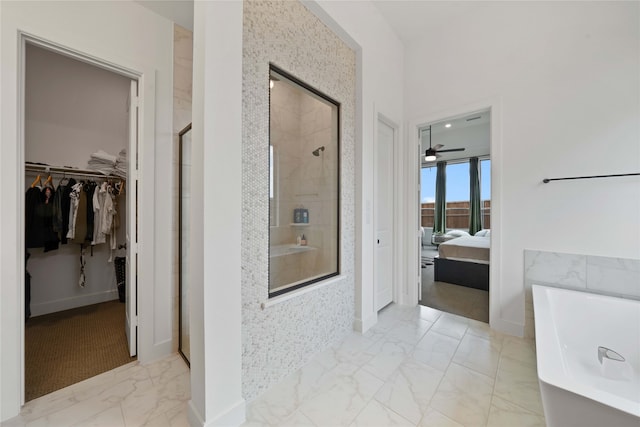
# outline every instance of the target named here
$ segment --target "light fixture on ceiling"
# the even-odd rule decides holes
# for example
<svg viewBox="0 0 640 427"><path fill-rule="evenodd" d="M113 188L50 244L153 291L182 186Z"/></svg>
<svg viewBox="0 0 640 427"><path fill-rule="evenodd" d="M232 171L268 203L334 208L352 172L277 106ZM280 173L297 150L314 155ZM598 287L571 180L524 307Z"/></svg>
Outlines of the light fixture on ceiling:
<svg viewBox="0 0 640 427"><path fill-rule="evenodd" d="M429 162L437 160L436 159L436 151L431 148L430 148L426 150L425 155L425 161Z"/></svg>
<svg viewBox="0 0 640 427"><path fill-rule="evenodd" d="M435 150L432 148L427 148L427 151L425 151L424 156L425 163L426 162L432 162L436 160L436 150Z"/></svg>
<svg viewBox="0 0 640 427"><path fill-rule="evenodd" d="M458 148L442 150L442 148L445 146L441 144L437 144L432 147L431 142L431 133L432 129L431 126L428 126L429 136L429 148L425 152L425 162L432 162L441 156L436 153L465 151L465 148ZM425 129L421 129L421 133Z"/></svg>
<svg viewBox="0 0 640 427"><path fill-rule="evenodd" d="M452 124L451 123L447 123L446 125L445 123L445 128L451 128Z"/></svg>
<svg viewBox="0 0 640 427"><path fill-rule="evenodd" d="M431 146L431 126L428 127L429 133L429 147L425 152L425 161L430 162L435 161L437 157L436 156L436 152Z"/></svg>

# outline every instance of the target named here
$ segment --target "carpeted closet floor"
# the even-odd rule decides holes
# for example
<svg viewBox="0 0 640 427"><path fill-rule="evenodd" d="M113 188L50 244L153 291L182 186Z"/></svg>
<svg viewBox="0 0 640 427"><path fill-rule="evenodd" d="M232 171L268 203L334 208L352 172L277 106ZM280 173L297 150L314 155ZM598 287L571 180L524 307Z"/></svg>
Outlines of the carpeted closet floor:
<svg viewBox="0 0 640 427"><path fill-rule="evenodd" d="M125 330L125 305L117 300L31 318L27 323L25 329L25 400L28 401L128 363L136 359L129 356L129 352Z"/></svg>

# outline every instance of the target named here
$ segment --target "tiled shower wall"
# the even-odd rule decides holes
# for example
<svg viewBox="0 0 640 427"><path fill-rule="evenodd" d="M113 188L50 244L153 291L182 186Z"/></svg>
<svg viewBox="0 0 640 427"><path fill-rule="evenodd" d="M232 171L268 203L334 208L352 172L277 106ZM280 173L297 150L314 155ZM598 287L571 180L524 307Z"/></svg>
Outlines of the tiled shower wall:
<svg viewBox="0 0 640 427"><path fill-rule="evenodd" d="M355 245L354 182L355 53L298 1L248 1L244 3L243 48L243 134L242 149L243 169L242 266L243 394L246 399L252 399L303 365L316 353L324 349L351 330L354 317L354 249ZM269 68L270 62L341 103L340 180L341 196L341 251L340 278L329 284L272 305L262 306L268 299L269 231Z"/></svg>
<svg viewBox="0 0 640 427"><path fill-rule="evenodd" d="M636 299L640 300L640 260L548 252L529 250L525 250L524 257L524 277L526 297L525 314L525 337L534 337L533 312L533 303L531 285L538 284L626 298Z"/></svg>

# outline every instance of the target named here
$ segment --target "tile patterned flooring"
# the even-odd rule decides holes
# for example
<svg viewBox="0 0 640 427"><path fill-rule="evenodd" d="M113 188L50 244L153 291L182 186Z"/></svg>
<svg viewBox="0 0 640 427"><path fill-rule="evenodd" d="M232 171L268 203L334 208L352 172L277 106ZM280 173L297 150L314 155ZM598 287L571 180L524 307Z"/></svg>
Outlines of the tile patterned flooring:
<svg viewBox="0 0 640 427"><path fill-rule="evenodd" d="M545 426L537 379L534 342L504 335L490 329L486 324L422 306L410 307L391 305L380 312L378 323L364 335L355 332L315 357L303 367L248 405L246 427L269 426L492 426ZM20 415L1 426L188 426L186 408L190 393L188 368L177 354L147 366L135 362L27 403Z"/></svg>
<svg viewBox="0 0 640 427"><path fill-rule="evenodd" d="M187 403L190 398L190 380L188 367L179 355L176 354L145 366L136 361L26 403L19 416L2 423L2 427L16 427L20 426L39 427L66 427L75 426L116 427L120 426L187 427Z"/></svg>
<svg viewBox="0 0 640 427"><path fill-rule="evenodd" d="M378 323L364 335L353 333L327 350L315 356L308 364L248 405L247 421L243 427L272 426L484 426L546 426L538 386L534 342L501 334L490 329L487 324L422 306L414 308L391 305L380 312Z"/></svg>

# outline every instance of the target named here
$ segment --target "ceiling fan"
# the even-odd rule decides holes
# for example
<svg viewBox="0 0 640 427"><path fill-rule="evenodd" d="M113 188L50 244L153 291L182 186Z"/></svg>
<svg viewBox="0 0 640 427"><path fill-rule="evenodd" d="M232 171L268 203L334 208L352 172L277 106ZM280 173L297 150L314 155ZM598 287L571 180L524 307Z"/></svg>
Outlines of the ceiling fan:
<svg viewBox="0 0 640 427"><path fill-rule="evenodd" d="M436 153L453 152L464 151L466 148L458 148L442 150L440 149L445 146L441 144L436 144L435 146L431 147L431 126L428 127L429 133L429 148L425 152L425 158L424 160L428 162L434 161L441 156Z"/></svg>

